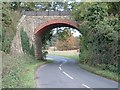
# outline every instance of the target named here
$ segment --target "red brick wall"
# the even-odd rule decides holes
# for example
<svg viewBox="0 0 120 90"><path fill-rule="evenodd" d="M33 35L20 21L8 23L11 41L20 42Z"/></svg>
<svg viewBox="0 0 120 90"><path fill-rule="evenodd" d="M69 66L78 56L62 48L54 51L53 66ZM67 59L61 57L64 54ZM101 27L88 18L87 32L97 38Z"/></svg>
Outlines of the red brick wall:
<svg viewBox="0 0 120 90"><path fill-rule="evenodd" d="M64 26L73 28L78 29L78 25L79 26L77 22L71 20L65 19L52 19L54 20L50 20L43 23L38 26L35 30L36 31L34 31L36 35L39 35L43 33L44 31L54 29L52 28L60 27L64 27Z"/></svg>

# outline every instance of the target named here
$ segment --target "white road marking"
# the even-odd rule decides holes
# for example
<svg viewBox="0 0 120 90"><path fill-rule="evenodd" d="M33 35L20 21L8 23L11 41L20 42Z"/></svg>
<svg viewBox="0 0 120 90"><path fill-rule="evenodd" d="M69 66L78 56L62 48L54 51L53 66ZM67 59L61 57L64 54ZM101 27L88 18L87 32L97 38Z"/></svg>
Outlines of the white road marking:
<svg viewBox="0 0 120 90"><path fill-rule="evenodd" d="M69 75L65 72L63 70L63 73L71 79L75 79Z"/></svg>
<svg viewBox="0 0 120 90"><path fill-rule="evenodd" d="M61 70L62 70L60 66L59 68Z"/></svg>
<svg viewBox="0 0 120 90"><path fill-rule="evenodd" d="M63 73L71 79L75 79L74 78L70 76L70 75L63 71ZM64 63L60 64L59 69L62 70L61 66L67 62L67 60L65 60Z"/></svg>
<svg viewBox="0 0 120 90"><path fill-rule="evenodd" d="M67 60L63 60L65 61L61 64L60 63L60 67L67 62Z"/></svg>
<svg viewBox="0 0 120 90"><path fill-rule="evenodd" d="M90 89L90 90L94 90L88 86L84 84L82 84L83 86Z"/></svg>
<svg viewBox="0 0 120 90"><path fill-rule="evenodd" d="M62 64L59 65L62 66Z"/></svg>

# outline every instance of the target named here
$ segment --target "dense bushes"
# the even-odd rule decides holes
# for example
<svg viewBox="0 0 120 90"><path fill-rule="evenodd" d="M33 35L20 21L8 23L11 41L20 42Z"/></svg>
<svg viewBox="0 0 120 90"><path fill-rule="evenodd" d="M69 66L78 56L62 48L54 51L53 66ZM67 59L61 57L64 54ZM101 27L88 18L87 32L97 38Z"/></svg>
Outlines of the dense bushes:
<svg viewBox="0 0 120 90"><path fill-rule="evenodd" d="M108 7L109 3L89 3L91 4L85 3L81 3L80 6L75 7L75 10L73 11L73 15L75 19L79 22L81 22L80 26L80 30L82 34L82 37L80 37L80 41L81 45L80 50L81 48L80 57L80 62L85 63L91 66L98 67L104 70L109 70L113 72L118 72L118 53L119 55L118 48L118 34L120 29L119 26L118 14L116 13L114 17L112 14L108 14L108 11L110 7ZM75 13L78 13L79 17L78 19L78 16L77 17ZM84 6L84 10L83 8Z"/></svg>
<svg viewBox="0 0 120 90"><path fill-rule="evenodd" d="M41 62L37 60L35 60L35 58L33 56L25 54L17 56L12 56L4 54L2 56L3 61L2 62L2 88L34 88L36 87L35 82L35 77L34 75L36 67L42 63L43 62Z"/></svg>
<svg viewBox="0 0 120 90"><path fill-rule="evenodd" d="M20 17L20 13L18 11L14 11L10 9L10 4L8 2L4 2L3 4L2 2L2 31L0 32L1 36L0 38L2 38L2 46L1 50L6 53L10 53L10 49L13 38L15 36L16 30L16 26L18 21Z"/></svg>
<svg viewBox="0 0 120 90"><path fill-rule="evenodd" d="M22 29L24 28L21 28L20 33L22 46L23 52L29 54L29 55L33 55L34 57L34 46L32 45L31 47L30 44L29 39L27 33Z"/></svg>

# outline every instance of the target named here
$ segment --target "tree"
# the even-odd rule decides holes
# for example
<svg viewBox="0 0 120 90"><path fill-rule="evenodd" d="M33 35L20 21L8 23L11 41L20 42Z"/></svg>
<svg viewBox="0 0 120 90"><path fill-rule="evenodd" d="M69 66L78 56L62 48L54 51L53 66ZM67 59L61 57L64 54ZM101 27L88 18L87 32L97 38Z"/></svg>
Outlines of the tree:
<svg viewBox="0 0 120 90"><path fill-rule="evenodd" d="M21 5L20 7L21 3L22 2L10 2L10 8L14 10L20 10L20 9Z"/></svg>
<svg viewBox="0 0 120 90"><path fill-rule="evenodd" d="M70 28L65 28L62 30L57 30L59 31L55 34L57 34L57 38L55 46L56 46L58 50L70 50L79 48L79 43L77 43L77 39L74 37L69 29Z"/></svg>
<svg viewBox="0 0 120 90"><path fill-rule="evenodd" d="M16 32L16 27L14 26L17 26L17 23L20 17L20 13L19 12L12 9L11 8L11 3L7 2L3 2L2 5L2 48L1 48L3 52L7 53L8 55L10 52L11 44L14 36Z"/></svg>
<svg viewBox="0 0 120 90"><path fill-rule="evenodd" d="M30 44L29 39L27 34L24 30L23 27L21 27L20 32L21 40L23 52L27 54L35 56L33 55L35 55L34 50L34 46L32 45L31 47Z"/></svg>
<svg viewBox="0 0 120 90"><path fill-rule="evenodd" d="M46 46L48 45L51 40L52 36L53 36L53 32L49 30L49 31L44 32L44 33L41 38L42 38L42 45L43 47L41 48L45 49L48 48Z"/></svg>
<svg viewBox="0 0 120 90"><path fill-rule="evenodd" d="M82 36L81 38L80 36L81 48L81 55L80 53L81 62L86 63L92 66L101 66L101 68L106 69L117 72L118 68L117 67L117 56L118 50L117 46L118 38L119 37L118 33L120 29L119 28L119 22L117 13L118 9L116 7L120 6L117 4L119 3L80 3L74 7L73 14L72 14L74 19L78 21L78 22L82 24L80 24L80 29ZM105 65L105 68L103 68L102 64L103 65ZM115 68L113 69L111 69L111 66ZM116 5L117 6L113 8L114 5ZM109 14L112 13L113 13L113 15Z"/></svg>
<svg viewBox="0 0 120 90"><path fill-rule="evenodd" d="M108 11L109 14L113 14L115 16L117 14L119 14L120 6L120 2L109 2L107 3L109 8Z"/></svg>
<svg viewBox="0 0 120 90"><path fill-rule="evenodd" d="M24 4L23 8L27 11L32 11L36 10L35 3L36 2L28 2L24 3Z"/></svg>
<svg viewBox="0 0 120 90"><path fill-rule="evenodd" d="M60 39L57 40L55 46L56 46L58 50L71 50L76 49L76 42L77 42L74 36L69 36L71 37L67 37L67 39L63 41L64 40L58 40Z"/></svg>

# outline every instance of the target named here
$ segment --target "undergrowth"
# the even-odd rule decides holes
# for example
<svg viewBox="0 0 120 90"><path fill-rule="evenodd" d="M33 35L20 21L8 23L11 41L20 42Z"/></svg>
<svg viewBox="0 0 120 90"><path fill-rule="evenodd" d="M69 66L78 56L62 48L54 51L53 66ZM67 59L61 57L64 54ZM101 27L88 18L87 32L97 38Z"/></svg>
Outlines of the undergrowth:
<svg viewBox="0 0 120 90"><path fill-rule="evenodd" d="M35 80L35 73L36 67L44 63L46 63L41 61L36 60L33 56L25 54L22 55L17 56L13 56L15 57L8 55L2 55L2 88L34 88L36 87Z"/></svg>

